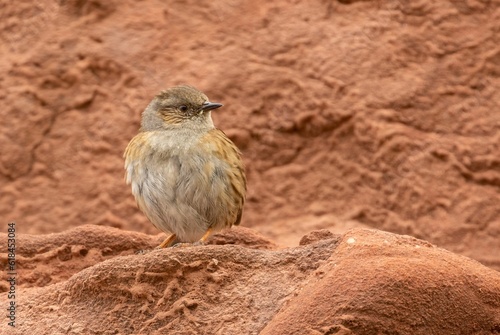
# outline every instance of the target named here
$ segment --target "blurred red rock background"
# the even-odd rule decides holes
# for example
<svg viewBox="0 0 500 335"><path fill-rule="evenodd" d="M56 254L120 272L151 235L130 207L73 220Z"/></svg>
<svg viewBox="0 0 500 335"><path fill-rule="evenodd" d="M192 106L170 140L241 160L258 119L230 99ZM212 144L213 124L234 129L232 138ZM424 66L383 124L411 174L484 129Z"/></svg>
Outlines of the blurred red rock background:
<svg viewBox="0 0 500 335"><path fill-rule="evenodd" d="M190 84L204 91L211 99L226 105L213 114L217 126L224 130L243 151L248 175L249 192L242 225L251 227L284 246L296 245L304 233L323 227L341 233L352 227L370 227L420 238L499 270L500 266L500 7L499 1L397 1L262 1L226 0L201 2L192 0L172 1L71 1L5 2L0 3L0 98L1 102L0 145L0 213L5 229L8 221L16 220L18 233L37 234L60 232L86 223L154 234L159 233L138 210L128 187L124 184L122 152L139 127L140 114L157 91L178 84Z"/></svg>

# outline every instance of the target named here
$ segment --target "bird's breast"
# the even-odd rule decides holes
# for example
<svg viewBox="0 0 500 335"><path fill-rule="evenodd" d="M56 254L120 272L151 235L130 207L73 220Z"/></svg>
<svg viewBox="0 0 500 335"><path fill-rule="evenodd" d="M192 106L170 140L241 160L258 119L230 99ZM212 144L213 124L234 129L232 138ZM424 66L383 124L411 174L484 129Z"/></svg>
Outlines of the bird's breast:
<svg viewBox="0 0 500 335"><path fill-rule="evenodd" d="M223 192L229 182L228 169L230 168L228 162L215 153L220 146L213 142L203 140L203 136L185 136L181 133L175 134L167 134L151 132L138 134L131 142L125 151L125 166L127 183L131 184L133 193L136 197L141 196L145 193L162 193L157 195L169 199L190 199L197 202L201 197L210 198L212 193Z"/></svg>
<svg viewBox="0 0 500 335"><path fill-rule="evenodd" d="M155 225L160 226L166 222L198 222L202 225L209 226L223 226L230 225L236 222L240 214L244 199L245 187L245 181L239 153L232 143L226 138L218 135L211 139L205 135L187 137L179 136L175 138L163 134L145 133L140 133L130 143L125 152L126 181L132 186L132 191L140 208L144 211Z"/></svg>

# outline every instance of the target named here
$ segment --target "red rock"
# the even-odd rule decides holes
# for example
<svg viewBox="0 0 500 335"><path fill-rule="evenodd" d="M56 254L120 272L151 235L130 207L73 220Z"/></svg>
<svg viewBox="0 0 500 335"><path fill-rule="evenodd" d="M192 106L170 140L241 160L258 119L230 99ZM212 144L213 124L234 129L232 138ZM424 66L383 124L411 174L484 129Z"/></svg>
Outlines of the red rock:
<svg viewBox="0 0 500 335"><path fill-rule="evenodd" d="M360 1L298 2L291 6L287 1L216 1L204 6L186 0L169 3L146 4L134 1L75 1L30 3L10 2L2 5L0 80L0 148L0 218L17 221L19 232L33 234L62 232L77 225L99 224L152 234L159 233L139 210L124 180L122 152L139 127L140 114L157 91L183 82L194 85L225 106L214 114L215 123L240 145L247 168L249 190L242 225L261 231L280 245L294 246L305 233L315 228L343 232L349 227L370 227L419 237L500 270L500 197L499 128L500 46L495 36L500 27L498 5L493 1Z"/></svg>
<svg viewBox="0 0 500 335"><path fill-rule="evenodd" d="M326 238L306 245L284 249L269 248L273 244L249 229L236 229L218 234L214 239L219 243L227 242L236 244L211 245L154 250L143 254L131 254L137 248L147 248L158 243L162 236L152 236L87 225L65 233L36 236L20 235L19 263L20 283L24 281L26 271L45 261L47 277L62 271L74 275L38 285L23 284L17 291L18 316L16 329L17 333L52 334L189 334L367 334L386 333L409 334L495 334L500 328L500 273L469 259L438 248L427 242L410 237L366 229L354 229L341 236L331 235L328 239L325 231L309 234ZM97 259L95 255L106 249L111 250L108 257ZM64 250L63 255L71 255L70 259L60 258L52 250ZM75 257L88 268L75 270ZM0 297L0 305L5 306L9 302L3 293ZM62 240L67 244L64 248L54 249Z"/></svg>
<svg viewBox="0 0 500 335"><path fill-rule="evenodd" d="M451 253L423 241L407 236L400 236L373 230L354 229L346 233L329 259L310 276L301 290L283 305L271 322L264 328L261 334L458 334L494 334L500 330L500 273L483 266L477 262Z"/></svg>

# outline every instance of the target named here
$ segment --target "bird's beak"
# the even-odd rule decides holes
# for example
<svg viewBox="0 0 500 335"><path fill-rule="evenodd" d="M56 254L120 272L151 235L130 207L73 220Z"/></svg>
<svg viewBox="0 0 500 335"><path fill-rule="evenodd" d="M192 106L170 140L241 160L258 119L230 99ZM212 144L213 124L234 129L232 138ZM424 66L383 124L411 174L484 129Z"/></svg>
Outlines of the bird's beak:
<svg viewBox="0 0 500 335"><path fill-rule="evenodd" d="M219 108L219 107L223 106L223 105L219 103L205 102L202 106L202 108L201 108L203 111L207 111Z"/></svg>

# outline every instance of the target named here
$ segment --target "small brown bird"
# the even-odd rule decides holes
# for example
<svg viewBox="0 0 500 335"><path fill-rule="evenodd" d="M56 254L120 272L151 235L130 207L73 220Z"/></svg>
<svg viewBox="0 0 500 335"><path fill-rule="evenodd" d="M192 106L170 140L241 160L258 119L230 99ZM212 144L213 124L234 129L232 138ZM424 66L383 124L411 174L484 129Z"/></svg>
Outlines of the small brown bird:
<svg viewBox="0 0 500 335"><path fill-rule="evenodd" d="M170 235L159 247L164 248L180 243L204 242L214 232L240 223L246 190L246 179L240 152L231 140L220 130L214 127L210 111L219 108L222 104L210 102L205 94L190 86L179 86L162 91L154 97L143 113L140 132L129 143L124 153L127 184L131 184L132 192L138 205L154 226Z"/></svg>

